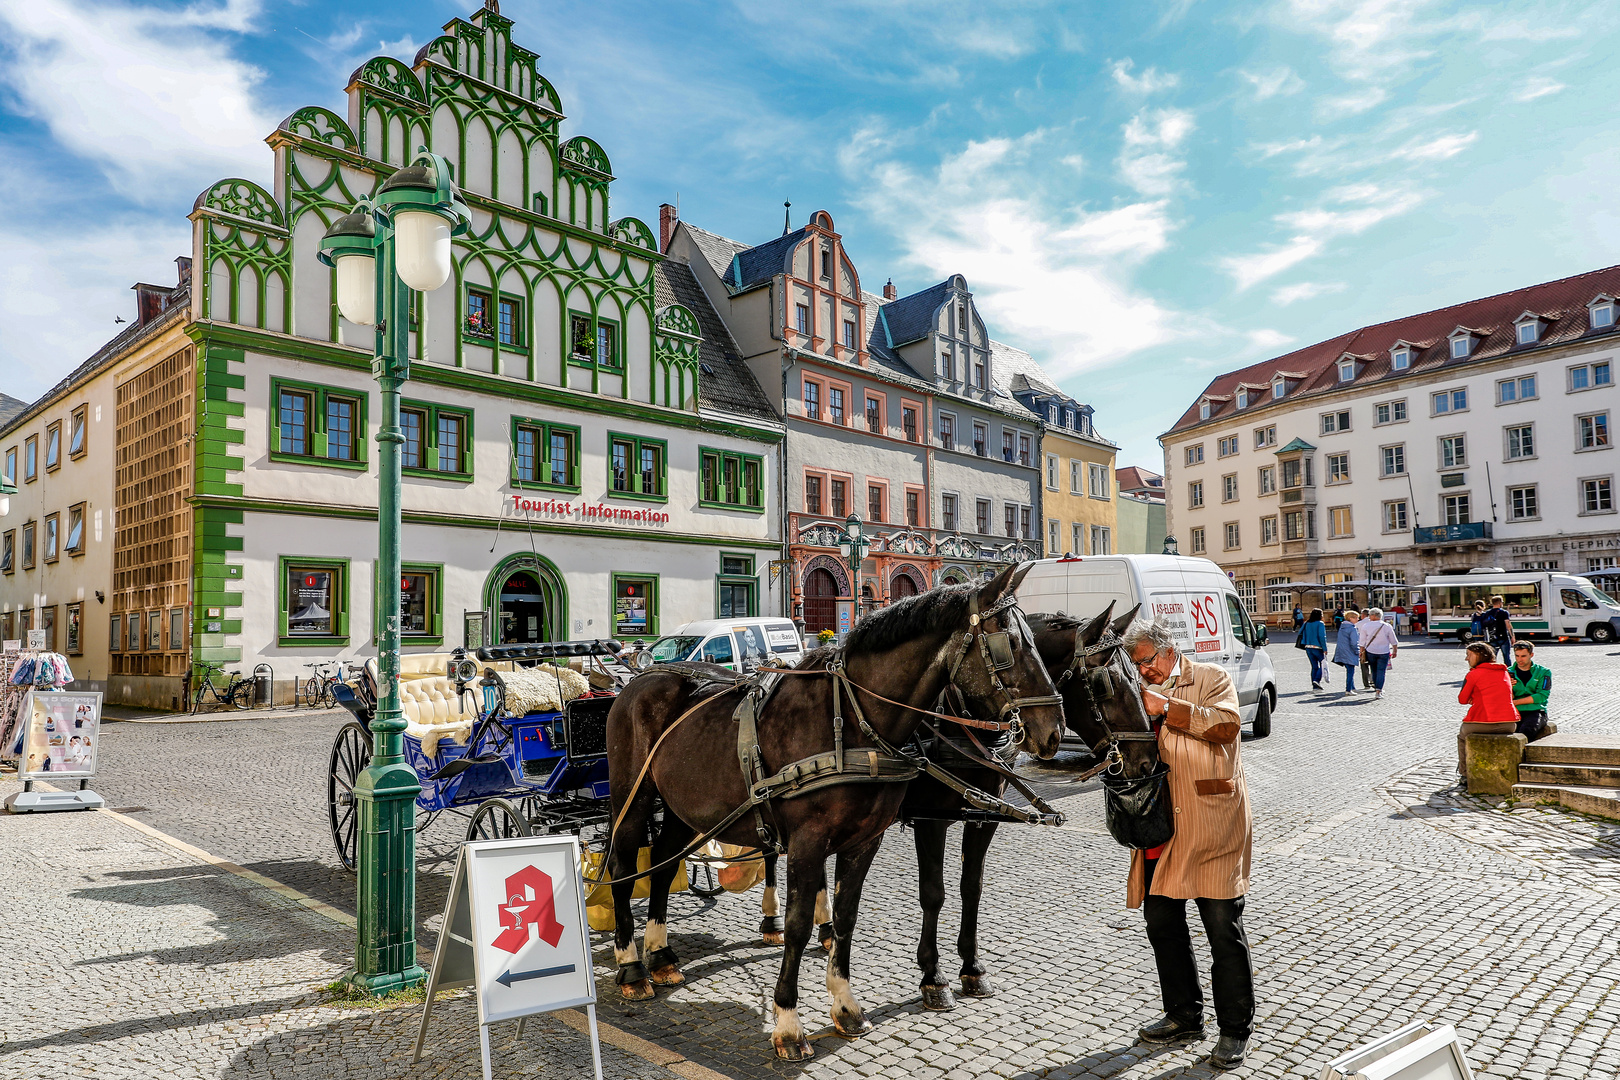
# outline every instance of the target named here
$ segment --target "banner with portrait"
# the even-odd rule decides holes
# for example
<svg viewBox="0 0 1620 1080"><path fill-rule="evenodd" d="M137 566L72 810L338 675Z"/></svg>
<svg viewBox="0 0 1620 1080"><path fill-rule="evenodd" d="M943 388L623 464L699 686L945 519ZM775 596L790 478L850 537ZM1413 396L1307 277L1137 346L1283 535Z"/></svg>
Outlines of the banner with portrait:
<svg viewBox="0 0 1620 1080"><path fill-rule="evenodd" d="M23 706L22 744L18 762L20 779L58 778L65 779L86 779L95 775L98 761L103 694L95 692L69 692L31 690Z"/></svg>

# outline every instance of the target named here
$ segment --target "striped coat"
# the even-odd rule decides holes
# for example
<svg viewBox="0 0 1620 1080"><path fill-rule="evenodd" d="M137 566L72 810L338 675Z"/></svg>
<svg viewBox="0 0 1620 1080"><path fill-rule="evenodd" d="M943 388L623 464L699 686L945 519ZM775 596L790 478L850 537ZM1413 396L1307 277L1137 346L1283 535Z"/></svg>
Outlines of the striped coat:
<svg viewBox="0 0 1620 1080"><path fill-rule="evenodd" d="M1180 672L1157 690L1171 699L1159 736L1160 758L1170 766L1169 785L1175 813L1175 834L1162 851L1153 878L1153 894L1174 898L1233 899L1248 892L1253 826L1240 756L1241 732L1238 696L1229 676L1220 665L1195 663L1182 656ZM1140 907L1144 899L1145 853L1133 851L1128 884L1128 907Z"/></svg>

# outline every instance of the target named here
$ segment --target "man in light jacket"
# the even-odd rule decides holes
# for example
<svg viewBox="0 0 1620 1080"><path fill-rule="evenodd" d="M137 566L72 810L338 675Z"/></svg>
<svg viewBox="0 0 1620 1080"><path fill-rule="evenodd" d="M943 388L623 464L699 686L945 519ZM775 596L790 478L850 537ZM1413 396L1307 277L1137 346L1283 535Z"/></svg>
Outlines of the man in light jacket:
<svg viewBox="0 0 1620 1080"><path fill-rule="evenodd" d="M1209 1064L1231 1070L1243 1062L1255 1015L1252 964L1242 919L1250 872L1253 826L1240 757L1241 718L1236 690L1222 666L1192 662L1180 653L1169 627L1139 620L1124 632L1124 645L1149 688L1142 689L1143 705L1158 729L1160 759L1167 763L1176 832L1162 848L1133 852L1128 885L1128 907L1143 907L1147 932L1157 963L1165 1016L1139 1030L1145 1042L1166 1042L1203 1037L1203 1002L1186 916L1186 899L1196 899L1212 952L1212 993L1220 1035Z"/></svg>

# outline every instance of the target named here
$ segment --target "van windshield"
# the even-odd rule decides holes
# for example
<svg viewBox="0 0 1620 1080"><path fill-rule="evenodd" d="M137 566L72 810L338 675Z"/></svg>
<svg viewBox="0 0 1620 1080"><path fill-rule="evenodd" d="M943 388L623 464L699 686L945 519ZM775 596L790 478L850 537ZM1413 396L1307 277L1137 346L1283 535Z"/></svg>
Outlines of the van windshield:
<svg viewBox="0 0 1620 1080"><path fill-rule="evenodd" d="M1596 599L1608 606L1620 606L1616 601L1601 589L1593 587L1590 592Z"/></svg>
<svg viewBox="0 0 1620 1080"><path fill-rule="evenodd" d="M662 638L653 645L650 651L654 662L666 662L686 659L696 647L701 639L691 635L675 635Z"/></svg>

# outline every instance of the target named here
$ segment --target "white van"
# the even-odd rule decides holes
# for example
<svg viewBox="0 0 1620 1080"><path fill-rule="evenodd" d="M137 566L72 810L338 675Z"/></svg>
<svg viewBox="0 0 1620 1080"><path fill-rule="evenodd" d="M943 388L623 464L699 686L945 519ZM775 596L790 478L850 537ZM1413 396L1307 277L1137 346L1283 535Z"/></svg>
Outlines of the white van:
<svg viewBox="0 0 1620 1080"><path fill-rule="evenodd" d="M1428 634L1433 637L1456 636L1460 641L1470 640L1474 602L1483 600L1488 605L1492 595L1502 595L1517 637L1584 637L1604 645L1616 640L1615 618L1620 617L1620 604L1584 577L1556 571L1508 571L1498 568L1476 568L1465 574L1428 576L1422 584L1428 599Z"/></svg>
<svg viewBox="0 0 1620 1080"><path fill-rule="evenodd" d="M1208 559L1184 556L1127 554L1037 560L1017 591L1025 612L1063 612L1078 618L1092 618L1114 600L1116 616L1141 603L1140 618L1159 621L1172 628L1184 653L1198 662L1219 663L1228 671L1238 692L1242 718L1257 737L1268 736L1277 702L1276 677L1265 646L1269 637L1265 625L1253 622L1243 605L1229 576Z"/></svg>
<svg viewBox="0 0 1620 1080"><path fill-rule="evenodd" d="M746 618L742 619L710 620L687 623L654 643L650 650L652 662L689 661L704 661L743 671L750 671L768 656L774 664L795 665L802 659L804 654L799 636L792 622L781 618Z"/></svg>

